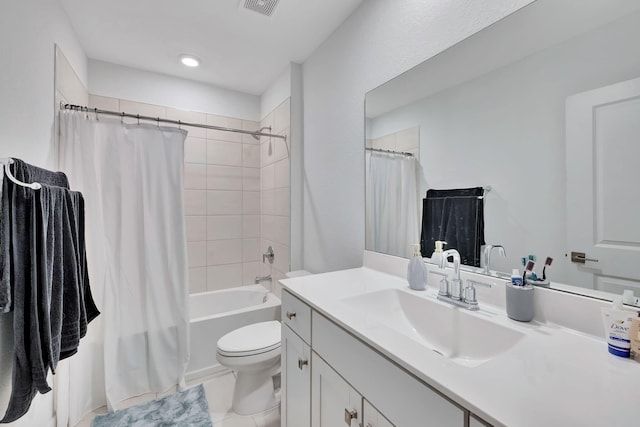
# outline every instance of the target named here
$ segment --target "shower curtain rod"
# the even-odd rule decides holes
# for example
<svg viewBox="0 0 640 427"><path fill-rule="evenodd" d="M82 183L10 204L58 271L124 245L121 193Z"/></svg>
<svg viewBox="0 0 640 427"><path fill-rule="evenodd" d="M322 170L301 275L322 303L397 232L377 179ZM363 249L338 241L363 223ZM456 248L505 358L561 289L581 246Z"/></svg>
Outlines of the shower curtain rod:
<svg viewBox="0 0 640 427"><path fill-rule="evenodd" d="M412 153L408 152L401 152L389 150L380 149L372 148L368 148L368 147L364 149L367 150L372 151L385 153L392 154L401 155L411 157L415 156Z"/></svg>
<svg viewBox="0 0 640 427"><path fill-rule="evenodd" d="M188 126L208 129L222 131L238 133L251 135L257 139L261 136L279 138L286 141L286 135L280 135L268 133L264 133L259 130L254 131L231 128L187 122L176 120L164 119L157 117L146 116L106 110L70 104L61 103L60 105L61 109L68 110L80 111L88 113L93 113L97 115L106 115L115 116L123 118L132 118L140 120L152 121L158 123L166 123L181 126ZM272 130L268 126L267 129Z"/></svg>

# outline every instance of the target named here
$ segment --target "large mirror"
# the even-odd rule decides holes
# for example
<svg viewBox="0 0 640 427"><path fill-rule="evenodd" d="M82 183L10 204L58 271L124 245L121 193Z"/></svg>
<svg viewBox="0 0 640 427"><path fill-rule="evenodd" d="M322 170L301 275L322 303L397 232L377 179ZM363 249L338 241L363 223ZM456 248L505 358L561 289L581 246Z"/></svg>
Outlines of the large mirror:
<svg viewBox="0 0 640 427"><path fill-rule="evenodd" d="M483 272L485 245L503 245L507 256L492 250L489 274L501 276L522 267L521 257L536 256L538 277L548 256L554 260L545 271L551 287L606 299L630 289L640 298L640 144L640 2L636 0L538 0L366 94L367 219L366 249L407 257L411 255L410 244L424 241L425 215L432 215L432 208L424 209L427 190L455 190L479 188L475 203L464 213L483 215L472 225L459 226L458 235L481 249L465 262ZM394 196L380 195L391 187L398 190ZM433 247L422 248L423 256L430 257Z"/></svg>

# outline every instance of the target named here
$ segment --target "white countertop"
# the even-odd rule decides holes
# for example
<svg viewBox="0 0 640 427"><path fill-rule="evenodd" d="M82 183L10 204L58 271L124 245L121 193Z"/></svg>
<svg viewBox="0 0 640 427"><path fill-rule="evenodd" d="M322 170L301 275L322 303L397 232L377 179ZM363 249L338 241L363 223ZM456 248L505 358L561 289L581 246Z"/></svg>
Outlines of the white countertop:
<svg viewBox="0 0 640 427"><path fill-rule="evenodd" d="M480 302L481 311L469 313L520 331L526 336L508 350L475 367L465 367L429 350L414 340L376 322L374 313L365 316L340 300L348 297L384 289L399 289L411 292L422 298L435 300L436 292L433 288L422 292L409 290L406 280L367 267L282 280L281 284L290 292L370 346L376 349L413 375L467 409L495 425L518 426L640 426L640 364L628 359L623 359L609 354L604 340L551 323L530 322L523 323L510 320L503 309Z"/></svg>

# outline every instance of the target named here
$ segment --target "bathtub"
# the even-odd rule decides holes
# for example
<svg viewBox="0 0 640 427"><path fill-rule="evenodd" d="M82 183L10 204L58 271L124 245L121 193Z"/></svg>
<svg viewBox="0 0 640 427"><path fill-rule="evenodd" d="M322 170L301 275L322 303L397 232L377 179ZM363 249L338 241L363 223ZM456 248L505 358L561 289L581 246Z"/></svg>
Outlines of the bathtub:
<svg viewBox="0 0 640 427"><path fill-rule="evenodd" d="M260 285L251 285L217 291L190 294L190 360L186 374L187 381L215 373L224 369L216 360L217 341L225 334L240 327L259 322L273 320L280 320L280 300L273 294Z"/></svg>

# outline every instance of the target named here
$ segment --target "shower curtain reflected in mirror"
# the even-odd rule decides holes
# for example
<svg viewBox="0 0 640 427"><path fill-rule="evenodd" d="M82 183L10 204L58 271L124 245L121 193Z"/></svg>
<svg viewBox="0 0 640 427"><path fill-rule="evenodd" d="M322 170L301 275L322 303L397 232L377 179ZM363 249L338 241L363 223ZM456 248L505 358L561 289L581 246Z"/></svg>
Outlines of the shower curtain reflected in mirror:
<svg viewBox="0 0 640 427"><path fill-rule="evenodd" d="M423 185L419 162L412 156L366 151L366 249L371 251L380 252L407 258L413 255L411 245L420 242L420 220L422 207L420 203Z"/></svg>
<svg viewBox="0 0 640 427"><path fill-rule="evenodd" d="M75 424L86 413L106 403L111 411L122 400L147 393L164 391L175 385L184 387L184 374L188 361L188 302L186 244L183 208L183 145L187 131L153 125L129 125L104 117L97 118L80 112L66 111L60 113L60 167L68 176L71 183L84 194L86 202L86 236L89 273L97 304L103 313L97 326L92 325L76 356L70 359L62 375L57 375L56 400L58 425Z"/></svg>

